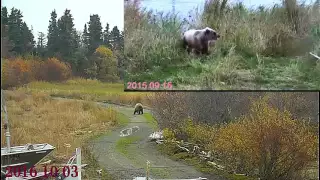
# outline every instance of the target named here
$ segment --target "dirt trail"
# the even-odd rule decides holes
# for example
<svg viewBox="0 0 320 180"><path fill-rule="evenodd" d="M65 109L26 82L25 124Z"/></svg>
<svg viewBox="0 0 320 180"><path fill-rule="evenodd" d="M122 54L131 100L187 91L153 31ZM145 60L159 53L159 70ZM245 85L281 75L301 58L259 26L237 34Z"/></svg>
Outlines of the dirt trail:
<svg viewBox="0 0 320 180"><path fill-rule="evenodd" d="M219 180L223 178L214 176L214 177L206 175L198 171L193 167L180 162L175 161L164 155L159 152L156 147L156 144L148 141L148 137L153 131L151 124L149 124L143 115L133 115L133 108L100 103L104 106L111 106L118 110L121 113L128 117L130 121L125 127L115 129L111 132L106 134L91 142L92 151L101 166L117 179L126 179L131 180L137 176L145 176L147 170L145 170L147 161L150 161L150 174L151 178L166 178L170 179L177 178L192 178L205 177L211 180ZM133 132L131 136L121 137L120 135L120 131L126 128L130 128L134 126L138 126L140 130ZM145 110L146 113L151 111Z"/></svg>

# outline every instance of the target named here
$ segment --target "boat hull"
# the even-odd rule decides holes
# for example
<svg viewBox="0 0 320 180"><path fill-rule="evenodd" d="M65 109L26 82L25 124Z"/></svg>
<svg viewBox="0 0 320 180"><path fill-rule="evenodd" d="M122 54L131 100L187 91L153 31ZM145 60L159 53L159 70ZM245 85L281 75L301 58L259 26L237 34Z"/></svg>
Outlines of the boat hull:
<svg viewBox="0 0 320 180"><path fill-rule="evenodd" d="M52 152L55 148L49 144L37 144L33 145L34 149L29 149L25 147L27 146L21 146L11 147L11 152L7 152L6 148L1 148L1 168L2 170L9 166L12 167L17 166L21 166L23 167L22 171L25 167L26 168L28 172L32 167L38 163L45 157ZM37 148L40 147L42 148Z"/></svg>

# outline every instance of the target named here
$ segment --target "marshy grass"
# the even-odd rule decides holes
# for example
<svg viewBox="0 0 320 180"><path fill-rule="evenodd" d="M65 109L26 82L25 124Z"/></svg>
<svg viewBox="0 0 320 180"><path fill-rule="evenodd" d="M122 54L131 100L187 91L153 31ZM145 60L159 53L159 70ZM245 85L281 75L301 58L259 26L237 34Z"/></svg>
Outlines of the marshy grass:
<svg viewBox="0 0 320 180"><path fill-rule="evenodd" d="M147 82L154 81L172 81L176 89L307 89L320 89L320 62L307 53L312 52L320 55L320 6L318 1L313 4L299 4L294 0L286 0L281 4L270 7L261 6L255 9L249 9L240 3L231 5L227 0L219 1L210 0L206 2L203 13L196 13L189 19L180 20L177 16L171 13L166 14L148 11L140 7L138 0L128 2L125 7L125 53L127 60L125 81ZM207 26L215 29L222 35L215 46L210 48L211 54L207 57L202 56L188 55L181 47L181 35L183 27L196 28L202 28Z"/></svg>
<svg viewBox="0 0 320 180"><path fill-rule="evenodd" d="M152 97L152 93L130 92L124 92L124 84L116 83L104 83L97 80L84 79L78 78L79 79L74 79L61 83L37 82L32 82L28 84L24 87L18 88L21 90L26 92L39 93L43 93L47 94L51 96L71 98L85 100L90 101L111 102L109 103L124 104L133 105L139 102L148 105L148 98Z"/></svg>

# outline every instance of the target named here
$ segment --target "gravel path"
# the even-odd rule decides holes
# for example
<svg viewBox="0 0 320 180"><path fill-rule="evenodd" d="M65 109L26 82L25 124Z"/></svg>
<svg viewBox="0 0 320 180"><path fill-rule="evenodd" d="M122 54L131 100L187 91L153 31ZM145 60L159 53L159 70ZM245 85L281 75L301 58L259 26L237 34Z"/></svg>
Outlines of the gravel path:
<svg viewBox="0 0 320 180"><path fill-rule="evenodd" d="M192 178L205 177L214 180L223 179L220 177L215 177L209 176L197 171L194 167L185 164L181 162L177 162L162 154L155 148L156 144L148 141L148 137L153 131L152 127L147 122L143 115L133 115L133 108L106 104L102 106L113 106L121 113L128 117L130 121L125 127L119 128L97 139L92 142L92 150L100 165L104 168L117 179L125 179L132 180L134 177L139 176L144 177L146 173L145 169L148 160L150 163L150 174L151 178L166 178L170 179L177 178ZM119 132L124 129L132 127L134 126L138 126L139 130L132 133L131 137L121 137ZM119 142L123 142L124 138L128 139L132 139L135 141L127 141L126 147L121 149L117 145L119 146ZM145 110L146 113L151 111Z"/></svg>

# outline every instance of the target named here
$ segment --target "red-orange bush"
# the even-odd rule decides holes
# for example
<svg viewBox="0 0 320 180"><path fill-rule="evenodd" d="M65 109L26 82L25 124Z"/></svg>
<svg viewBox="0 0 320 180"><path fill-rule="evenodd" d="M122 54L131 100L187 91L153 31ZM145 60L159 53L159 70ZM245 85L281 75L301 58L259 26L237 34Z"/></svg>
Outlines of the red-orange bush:
<svg viewBox="0 0 320 180"><path fill-rule="evenodd" d="M225 126L219 129L215 141L212 142L212 148L220 153L226 165L237 172L243 172L252 175L258 175L261 180L286 179L304 179L303 172L309 163L317 161L318 144L318 137L312 130L309 124L301 120L293 119L291 113L285 110L282 111L268 104L268 96L265 96L264 98L253 103L250 114L242 117L236 121Z"/></svg>
<svg viewBox="0 0 320 180"><path fill-rule="evenodd" d="M19 58L9 60L3 60L2 69L1 80L1 84L2 88L6 88L19 86L30 82L35 80L40 81L63 81L69 79L71 76L71 68L69 64L62 62L55 58L50 58L46 61L36 60L26 60Z"/></svg>
<svg viewBox="0 0 320 180"><path fill-rule="evenodd" d="M49 58L46 62L45 67L46 65L45 70L47 70L47 81L62 81L66 80L70 78L72 73L71 70L71 68L69 64L62 62L55 58Z"/></svg>
<svg viewBox="0 0 320 180"><path fill-rule="evenodd" d="M47 79L47 72L46 61L40 61L34 60L30 60L29 62L32 70L32 74L33 80L42 81L48 80Z"/></svg>
<svg viewBox="0 0 320 180"><path fill-rule="evenodd" d="M4 88L11 87L27 83L31 81L32 80L32 76L30 64L28 62L21 59L16 59L14 60L3 60L2 75L1 82L2 84L0 85Z"/></svg>

